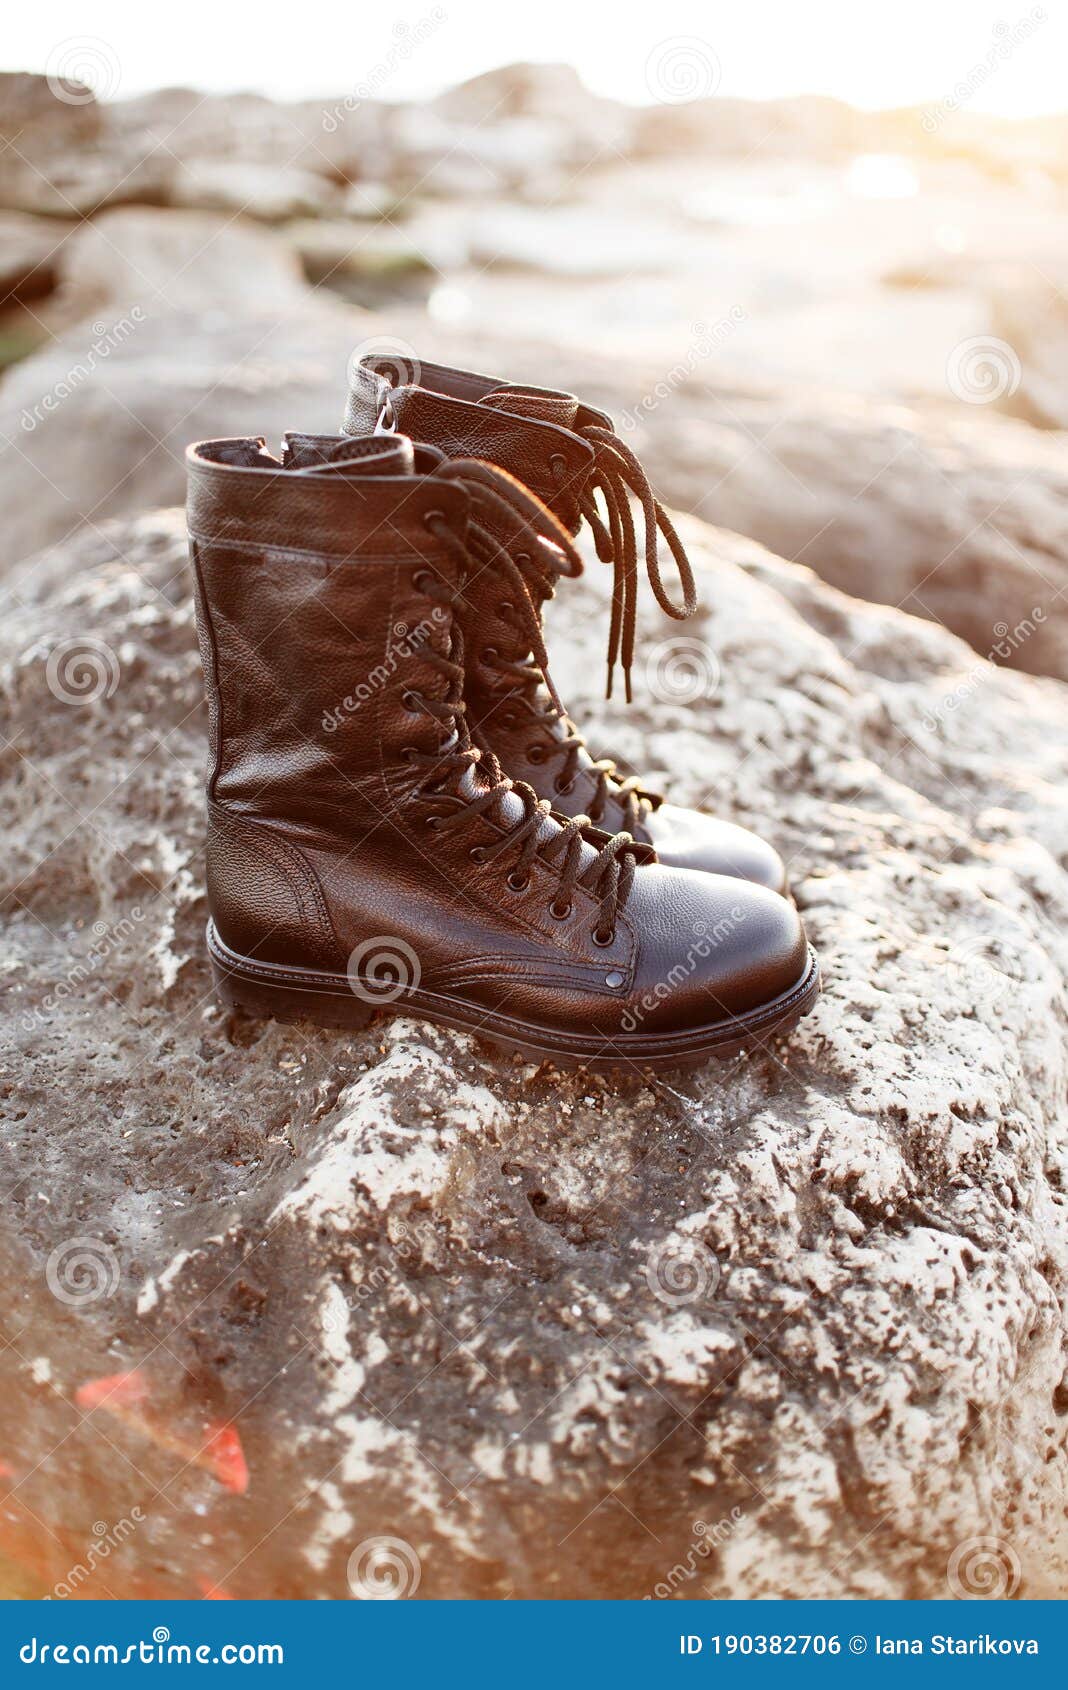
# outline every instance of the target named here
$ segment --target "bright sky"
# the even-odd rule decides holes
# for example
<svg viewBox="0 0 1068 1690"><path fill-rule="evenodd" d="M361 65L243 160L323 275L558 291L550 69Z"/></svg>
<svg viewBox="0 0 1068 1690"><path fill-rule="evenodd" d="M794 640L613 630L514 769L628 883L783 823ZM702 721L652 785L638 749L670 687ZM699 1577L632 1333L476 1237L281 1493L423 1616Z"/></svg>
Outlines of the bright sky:
<svg viewBox="0 0 1068 1690"><path fill-rule="evenodd" d="M1067 109L1068 9L1063 0L1000 0L891 0L658 0L650 7L631 0L328 0L302 5L293 0L184 0L180 9L125 0L48 0L48 5L6 5L0 49L0 68L63 71L78 63L99 94L129 94L169 83L216 90L255 89L280 97L335 96L366 85L385 99L419 98L489 67L519 59L571 61L593 89L628 101L647 102L658 77L673 76L672 88L754 97L827 92L867 107L940 101L964 87L970 109L1018 115Z"/></svg>

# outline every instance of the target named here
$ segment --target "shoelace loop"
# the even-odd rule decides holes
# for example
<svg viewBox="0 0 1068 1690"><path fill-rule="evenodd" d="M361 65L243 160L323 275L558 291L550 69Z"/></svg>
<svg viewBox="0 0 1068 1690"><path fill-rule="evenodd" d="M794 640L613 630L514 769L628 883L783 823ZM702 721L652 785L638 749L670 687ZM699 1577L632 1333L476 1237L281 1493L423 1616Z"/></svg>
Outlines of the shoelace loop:
<svg viewBox="0 0 1068 1690"><path fill-rule="evenodd" d="M433 698L409 688L405 707L426 711L442 728L442 743L434 752L410 746L407 758L428 772L419 787L424 797L442 794L478 766L478 792L464 794L463 806L437 814L437 825L444 830L481 813L498 820L506 793L515 794L524 810L496 844L472 848L477 860L485 864L519 849L507 881L515 892L523 891L537 857L557 866L558 886L551 908L557 919L565 919L580 885L597 897L600 907L592 938L601 946L612 943L619 915L633 883L636 856L645 852L627 831L605 836L588 867L583 867L584 849L592 823L588 816L554 818L555 833L547 840L543 836L550 808L527 783L509 780L493 753L472 743L462 693L464 673L463 633L455 619L447 654L425 645L420 655L444 675L447 685L444 697ZM513 486L531 506L529 523L519 522L528 540L542 530L545 518L559 530L556 520L516 482L502 491L492 483L501 472L474 460L454 460L434 472L464 482L473 498L467 536L460 535L441 512L429 512L423 520L467 570L472 540L493 550L500 543L478 520L478 511L504 517L497 501L515 517L523 507L510 505ZM463 602L463 586L454 588L428 572L421 572L419 591L452 611ZM514 564L516 587L526 588ZM582 563L570 548L579 569Z"/></svg>
<svg viewBox="0 0 1068 1690"><path fill-rule="evenodd" d="M582 560L565 528L547 508L507 473L479 460L455 460L438 471L479 487L483 496L481 515L495 524L495 533L475 522L475 549L480 561L510 582L509 620L516 630L524 655L512 659L494 651L481 654L490 667L513 682L513 688L531 711L532 727L544 730L544 761L563 759L557 778L558 791L572 784L587 744L566 711L549 671L539 605L552 598L559 578L573 578L582 572ZM592 822L599 826L610 798L620 803L623 827L634 835L648 814L662 803L661 795L642 786L637 777L620 778L611 759L591 759L583 771L594 778L594 791L587 811ZM536 695L543 684L549 695L549 707L540 709ZM510 538L510 544L496 537L501 532ZM558 723L564 729L560 736L554 731Z"/></svg>
<svg viewBox="0 0 1068 1690"><path fill-rule="evenodd" d="M578 508L592 530L598 558L613 565L612 605L607 660L606 697L611 698L616 663L623 669L626 702L632 702L632 675L635 649L639 571L638 541L630 499L631 493L641 505L644 525L644 557L648 578L660 610L675 620L687 620L698 607L692 566L670 517L655 496L639 459L611 428L586 423L575 431L594 449L594 462L578 492ZM663 535L676 565L683 597L681 605L673 602L668 595L661 575L658 552L658 533ZM551 459L551 469L559 490L567 481L567 462L560 453ZM604 500L606 523L595 501L598 491Z"/></svg>

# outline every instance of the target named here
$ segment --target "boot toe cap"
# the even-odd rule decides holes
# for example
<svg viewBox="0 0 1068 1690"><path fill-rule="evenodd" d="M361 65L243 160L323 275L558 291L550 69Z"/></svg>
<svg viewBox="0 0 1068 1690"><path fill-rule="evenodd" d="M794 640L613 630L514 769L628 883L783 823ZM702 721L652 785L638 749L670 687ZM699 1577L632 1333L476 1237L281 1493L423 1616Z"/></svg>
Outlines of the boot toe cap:
<svg viewBox="0 0 1068 1690"><path fill-rule="evenodd" d="M642 1005L645 1030L673 1031L725 1023L765 1007L790 993L804 978L811 962L805 931L795 906L776 892L735 879L679 869L649 867L643 875L657 876L661 883L654 893L675 910L670 941L664 926L646 927L651 936L642 948L635 993Z"/></svg>
<svg viewBox="0 0 1068 1690"><path fill-rule="evenodd" d="M663 864L749 881L785 897L788 883L785 866L779 853L759 835L734 823L696 811L665 803L648 816L645 825L650 840Z"/></svg>

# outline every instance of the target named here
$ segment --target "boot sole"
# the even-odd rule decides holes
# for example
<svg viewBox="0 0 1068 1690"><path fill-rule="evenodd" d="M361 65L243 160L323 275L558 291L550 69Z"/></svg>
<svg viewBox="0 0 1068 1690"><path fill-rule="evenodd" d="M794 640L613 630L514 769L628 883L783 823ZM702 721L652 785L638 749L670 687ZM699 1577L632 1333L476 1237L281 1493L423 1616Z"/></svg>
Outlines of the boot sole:
<svg viewBox="0 0 1068 1690"><path fill-rule="evenodd" d="M550 1060L559 1067L609 1073L624 1067L664 1071L696 1066L713 1057L726 1059L753 1043L792 1029L813 1006L821 986L818 960L811 953L804 974L793 987L773 1000L742 1015L696 1029L655 1037L624 1033L608 1036L575 1034L565 1041L549 1029L469 1005L424 989L406 989L384 1003L358 998L345 975L263 962L234 953L221 940L209 920L207 942L216 989L225 1005L288 1024L306 1019L321 1026L353 1030L365 1027L379 1014L407 1015L471 1034L508 1053L516 1053L537 1061Z"/></svg>

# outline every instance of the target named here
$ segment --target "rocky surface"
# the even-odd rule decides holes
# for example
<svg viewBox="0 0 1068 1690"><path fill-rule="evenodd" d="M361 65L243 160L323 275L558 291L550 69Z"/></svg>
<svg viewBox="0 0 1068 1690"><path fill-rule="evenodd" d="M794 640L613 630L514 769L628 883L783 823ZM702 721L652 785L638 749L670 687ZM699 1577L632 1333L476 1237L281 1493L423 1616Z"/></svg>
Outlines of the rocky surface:
<svg viewBox="0 0 1068 1690"><path fill-rule="evenodd" d="M492 332L434 327L420 335L420 323L404 312L394 315L394 325L433 357L520 380L561 386L608 410L666 502L758 540L778 554L803 563L846 592L941 621L992 661L1039 675L1068 676L1068 435L972 406L910 407L828 389L715 383L681 361L669 371L638 361L627 364L548 344L508 342ZM1053 392L1057 342L1047 335L1045 354ZM1033 316L1035 338L1049 317Z"/></svg>
<svg viewBox="0 0 1068 1690"><path fill-rule="evenodd" d="M1066 1554L1065 873L1068 801L1063 686L990 666L938 626L851 600L746 540L688 523L708 612L697 630L646 624L646 683L630 713L587 696L600 667L606 581L598 565L569 592L551 631L559 681L614 745L687 802L709 802L767 831L785 850L827 982L819 1007L787 1040L675 1081L592 1080L504 1062L476 1043L401 1020L353 1037L226 1018L214 1001L204 957L200 790L205 728L180 519L175 511L90 532L15 572L2 624L9 811L5 929L4 1184L0 1526L14 1589L37 1594L341 1597L383 1584L419 1596L1053 1596L1063 1589Z"/></svg>
<svg viewBox="0 0 1068 1690"><path fill-rule="evenodd" d="M781 554L806 564L843 590L943 622L984 656L1031 673L1068 677L1068 462L1066 438L1002 418L925 415L917 410L836 396L728 393L699 395L630 438L668 500L754 537Z"/></svg>
<svg viewBox="0 0 1068 1690"><path fill-rule="evenodd" d="M68 237L60 256L71 326L7 372L0 393L0 495L7 511L5 552L8 564L81 526L184 497L184 449L194 439L242 433L261 425L277 435L299 418L310 429L336 428L344 393L344 371L365 319L332 296L307 289L295 253L257 227L218 215L125 208L103 214Z"/></svg>
<svg viewBox="0 0 1068 1690"><path fill-rule="evenodd" d="M302 208L336 213L348 183L386 180L399 192L521 194L545 200L570 191L576 172L621 158L792 159L834 164L857 154L898 153L941 163L965 159L992 183L1068 179L1063 127L1056 117L1008 123L958 109L949 120L935 109L864 113L829 97L804 97L771 101L730 99L716 93L721 66L712 48L699 40L665 41L646 64L647 105L632 107L593 94L567 64L512 64L480 75L426 102L406 103L390 99L392 73L415 49L429 49L448 17L442 7L431 7L386 57L357 84L320 101L277 102L255 93L216 95L178 87L120 99L122 66L107 42L89 40L71 75L0 74L0 204L66 218L125 203L196 207L237 204L270 222L285 212L279 205L296 196Z"/></svg>
<svg viewBox="0 0 1068 1690"><path fill-rule="evenodd" d="M8 512L6 558L15 561L80 526L182 498L184 445L193 438L293 427L334 428L341 410L348 357L358 347L390 348L569 388L608 408L665 498L801 561L844 590L940 620L992 660L1034 673L1067 676L1068 492L1064 436L973 405L909 408L835 390L718 382L683 359L670 370L636 359L625 362L540 341L447 326L396 297L453 262L446 219L428 220L417 241L397 226L301 219L279 235L211 214L124 208L104 214L57 246L65 330L8 372L0 389L0 487ZM583 265L628 267L625 234L620 248L562 250L554 266L574 290L591 287ZM509 241L494 223L497 257L534 252L537 222L529 208L512 210ZM1047 335L1045 367L1023 337L1031 389L1044 366L1053 393L1057 342ZM373 314L342 305L335 288L382 308ZM470 219L465 245L477 250L488 222ZM330 288L305 286L304 275Z"/></svg>

